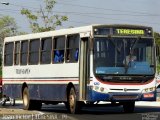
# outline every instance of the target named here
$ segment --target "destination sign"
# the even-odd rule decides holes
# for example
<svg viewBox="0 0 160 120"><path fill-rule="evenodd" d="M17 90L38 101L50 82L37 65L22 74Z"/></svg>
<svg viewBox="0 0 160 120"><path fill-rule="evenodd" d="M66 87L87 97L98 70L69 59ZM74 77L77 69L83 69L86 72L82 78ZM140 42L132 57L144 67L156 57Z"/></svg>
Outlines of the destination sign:
<svg viewBox="0 0 160 120"><path fill-rule="evenodd" d="M144 30L134 29L116 29L117 34L122 35L145 35L145 31Z"/></svg>
<svg viewBox="0 0 160 120"><path fill-rule="evenodd" d="M136 28L132 27L121 27L117 26L119 27L106 27L98 28L94 28L94 34L97 35L104 35L119 36L140 36L144 37L144 36L148 37L152 37L153 36L152 31L152 29L151 28L139 27L134 27Z"/></svg>

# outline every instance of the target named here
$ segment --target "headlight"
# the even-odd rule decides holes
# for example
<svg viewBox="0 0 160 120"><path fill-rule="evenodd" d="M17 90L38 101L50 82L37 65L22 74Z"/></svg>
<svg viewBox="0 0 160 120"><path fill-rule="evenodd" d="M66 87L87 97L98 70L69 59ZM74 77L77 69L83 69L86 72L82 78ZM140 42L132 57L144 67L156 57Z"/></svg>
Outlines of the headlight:
<svg viewBox="0 0 160 120"><path fill-rule="evenodd" d="M143 90L143 94L144 93L152 92L156 90L156 87L152 87L150 88L146 88Z"/></svg>
<svg viewBox="0 0 160 120"><path fill-rule="evenodd" d="M108 89L104 88L105 87L93 86L93 90L97 92L104 93L108 93Z"/></svg>

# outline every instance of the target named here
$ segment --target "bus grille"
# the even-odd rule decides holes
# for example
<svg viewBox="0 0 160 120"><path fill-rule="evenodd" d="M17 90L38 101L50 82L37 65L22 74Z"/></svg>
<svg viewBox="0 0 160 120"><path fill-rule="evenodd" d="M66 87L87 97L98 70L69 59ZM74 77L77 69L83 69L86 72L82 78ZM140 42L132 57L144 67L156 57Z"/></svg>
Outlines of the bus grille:
<svg viewBox="0 0 160 120"><path fill-rule="evenodd" d="M138 99L138 96L135 96L131 95L133 96L125 95L126 96L119 95L115 95L111 98L116 99Z"/></svg>

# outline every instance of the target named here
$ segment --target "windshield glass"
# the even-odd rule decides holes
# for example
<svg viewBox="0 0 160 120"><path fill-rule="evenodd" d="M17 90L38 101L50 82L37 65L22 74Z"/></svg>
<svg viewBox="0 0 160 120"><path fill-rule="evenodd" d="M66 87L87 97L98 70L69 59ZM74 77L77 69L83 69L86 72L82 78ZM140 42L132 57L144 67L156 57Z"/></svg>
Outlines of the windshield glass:
<svg viewBox="0 0 160 120"><path fill-rule="evenodd" d="M100 37L94 39L94 73L97 74L113 74L130 75L128 74L135 75L153 75L154 73L154 62L153 45L153 41L152 39L136 38L100 38Z"/></svg>

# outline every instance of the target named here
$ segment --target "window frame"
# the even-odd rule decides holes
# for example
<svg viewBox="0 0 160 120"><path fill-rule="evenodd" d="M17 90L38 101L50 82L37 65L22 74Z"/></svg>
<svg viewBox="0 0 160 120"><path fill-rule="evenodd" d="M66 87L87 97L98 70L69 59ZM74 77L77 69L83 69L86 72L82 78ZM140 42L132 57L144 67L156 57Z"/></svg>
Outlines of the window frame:
<svg viewBox="0 0 160 120"><path fill-rule="evenodd" d="M66 44L66 50L65 59L66 57L65 62L68 63L77 63L79 60L79 53L80 39L80 35L78 34L70 34L72 35L67 35ZM78 56L77 61L75 57L74 59L72 58L76 56L72 56L75 55L77 50L78 50ZM71 39L73 43L72 44L71 46L69 42L70 41ZM70 60L68 56L70 55L70 54L71 53L72 54L70 58ZM72 38L69 40L69 37L74 37L76 38ZM74 42L76 44L73 44ZM77 38L78 36L78 40ZM71 52L69 53L67 52Z"/></svg>
<svg viewBox="0 0 160 120"><path fill-rule="evenodd" d="M19 65L20 63L20 54L21 46L21 42L20 41L16 41L15 43L14 52L14 65ZM17 47L17 45L18 45L18 46Z"/></svg>
<svg viewBox="0 0 160 120"><path fill-rule="evenodd" d="M65 60L65 48L66 40L66 36L64 35L60 35L62 36L55 36L53 39L52 46L53 44L52 51L52 62L53 64L64 63L65 62L64 58ZM55 62L54 58L55 60L55 51L58 51L56 50L64 52L62 53L63 55L63 60L59 62ZM57 45L58 47L57 43L58 45L57 40L59 38L65 38L63 40L63 42L64 40L63 45L64 43L63 48L58 48Z"/></svg>
<svg viewBox="0 0 160 120"><path fill-rule="evenodd" d="M29 65L38 65L40 62L40 38L34 38L36 39L31 39L29 42L29 56L28 61ZM33 50L32 46L33 45L31 45L33 41L38 41L39 43L39 47L37 47L37 51L32 51L34 50L31 51L32 48ZM34 54L36 54L37 52L37 58L35 57L36 59L33 59L34 60L36 61L33 62L32 60L32 56ZM35 47L35 46L34 45L34 47ZM35 56L35 55L34 55L34 56Z"/></svg>
<svg viewBox="0 0 160 120"><path fill-rule="evenodd" d="M4 66L13 66L14 60L14 42L7 42L5 43L4 54ZM8 52L6 50L8 44L9 47L9 44L12 44L12 50L9 51L9 53L5 53ZM12 60L8 62L10 62L11 63L6 63L7 59L7 55L8 56L11 55ZM10 58L10 57L9 56L9 58Z"/></svg>
<svg viewBox="0 0 160 120"><path fill-rule="evenodd" d="M40 47L41 45L40 52L40 64L51 64L52 58L52 52L53 46L52 48L53 41L53 37L43 37L45 38L41 38L41 42L40 45L41 43ZM51 46L49 47L52 47L48 50L43 50L42 47L43 49L42 45L42 41L46 41L44 40L51 40L50 43L51 41ZM49 55L50 59L50 61L45 61L43 62L42 60L43 56L43 52L44 54L46 52L50 53L50 57Z"/></svg>
<svg viewBox="0 0 160 120"><path fill-rule="evenodd" d="M20 57L20 65L27 65L28 64L29 52L29 40L23 40L22 42L21 40L21 44ZM24 43L27 42L26 46L27 44L27 50L26 51L22 51L22 44ZM22 59L23 61L22 56L25 55L26 55L26 63L22 63Z"/></svg>

